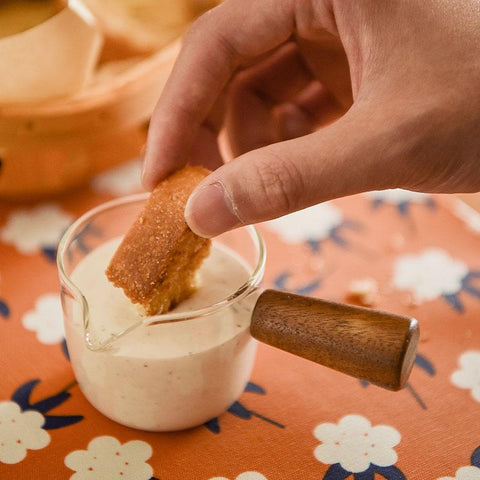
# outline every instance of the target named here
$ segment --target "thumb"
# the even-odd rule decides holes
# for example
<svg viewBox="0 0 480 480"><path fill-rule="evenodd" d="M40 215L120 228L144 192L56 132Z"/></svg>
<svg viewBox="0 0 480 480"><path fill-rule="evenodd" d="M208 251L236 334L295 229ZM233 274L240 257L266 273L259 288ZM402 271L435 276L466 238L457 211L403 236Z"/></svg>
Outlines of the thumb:
<svg viewBox="0 0 480 480"><path fill-rule="evenodd" d="M395 129L384 119L375 122L366 115L355 115L351 111L334 124L314 133L296 139L274 144L251 151L222 166L202 181L189 198L185 212L186 221L194 232L205 237L212 237L238 226L265 221L324 201L365 191L395 187L401 184L402 168L398 159L401 155L399 144L396 140Z"/></svg>

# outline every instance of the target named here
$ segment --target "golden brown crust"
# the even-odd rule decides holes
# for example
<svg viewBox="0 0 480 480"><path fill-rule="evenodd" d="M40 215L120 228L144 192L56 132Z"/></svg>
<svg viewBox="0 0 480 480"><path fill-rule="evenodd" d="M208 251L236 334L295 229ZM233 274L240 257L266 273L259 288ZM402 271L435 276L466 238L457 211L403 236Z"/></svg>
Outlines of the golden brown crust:
<svg viewBox="0 0 480 480"><path fill-rule="evenodd" d="M106 270L107 277L117 287L121 287L133 303L140 304L148 315L164 313L190 295L195 289L195 273L203 260L209 254L210 241L194 234L189 228L184 219L184 209L189 196L195 187L209 172L201 166L187 166L161 182L152 193L144 209L128 231Z"/></svg>

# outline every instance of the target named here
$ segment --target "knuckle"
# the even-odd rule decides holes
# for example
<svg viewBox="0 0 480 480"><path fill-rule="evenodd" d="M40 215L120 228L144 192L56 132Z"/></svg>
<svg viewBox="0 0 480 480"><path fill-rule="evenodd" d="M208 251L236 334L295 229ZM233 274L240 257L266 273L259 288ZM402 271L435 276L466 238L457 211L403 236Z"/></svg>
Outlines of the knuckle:
<svg viewBox="0 0 480 480"><path fill-rule="evenodd" d="M216 29L213 33L216 46L223 54L224 59L229 65L230 69L235 70L239 64L243 62L244 58L240 52L234 37L226 31L222 31L221 29Z"/></svg>
<svg viewBox="0 0 480 480"><path fill-rule="evenodd" d="M287 213L297 209L303 189L303 182L301 174L297 167L293 161L281 158L273 152L269 152L255 165L255 187L260 194L261 204L258 206L264 214L277 216L278 212Z"/></svg>

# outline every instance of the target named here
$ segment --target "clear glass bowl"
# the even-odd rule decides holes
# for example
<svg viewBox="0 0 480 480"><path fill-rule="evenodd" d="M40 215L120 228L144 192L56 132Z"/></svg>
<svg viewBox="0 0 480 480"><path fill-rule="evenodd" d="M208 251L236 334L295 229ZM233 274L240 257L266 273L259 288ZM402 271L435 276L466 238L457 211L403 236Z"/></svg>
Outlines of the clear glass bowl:
<svg viewBox="0 0 480 480"><path fill-rule="evenodd" d="M249 333L250 316L258 294L258 287L263 277L266 253L262 239L254 227L246 227L221 235L214 240L214 245L229 252L248 269L248 274L228 296L198 309L185 312L172 312L157 316L144 318L105 333L100 327L104 319L95 317L89 301L72 278L72 274L85 257L103 245L124 234L143 207L148 195L142 194L111 201L90 211L77 220L65 233L59 245L57 261L61 286L61 294L67 344L73 369L81 389L91 404L109 418L130 427L153 431L173 431L197 426L222 413L239 397L248 382L255 359L256 343Z"/></svg>

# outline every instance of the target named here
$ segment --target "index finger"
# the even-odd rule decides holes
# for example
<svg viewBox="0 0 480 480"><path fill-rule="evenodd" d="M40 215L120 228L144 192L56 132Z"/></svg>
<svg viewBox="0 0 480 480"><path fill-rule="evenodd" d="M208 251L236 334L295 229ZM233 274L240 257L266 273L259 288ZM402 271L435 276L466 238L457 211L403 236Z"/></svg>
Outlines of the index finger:
<svg viewBox="0 0 480 480"><path fill-rule="evenodd" d="M144 183L151 187L169 173L179 168L185 164L204 121L224 88L239 65L272 49L286 41L295 29L294 0L228 0L205 14L196 21L187 35L180 53L155 109L150 125L145 156Z"/></svg>

